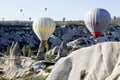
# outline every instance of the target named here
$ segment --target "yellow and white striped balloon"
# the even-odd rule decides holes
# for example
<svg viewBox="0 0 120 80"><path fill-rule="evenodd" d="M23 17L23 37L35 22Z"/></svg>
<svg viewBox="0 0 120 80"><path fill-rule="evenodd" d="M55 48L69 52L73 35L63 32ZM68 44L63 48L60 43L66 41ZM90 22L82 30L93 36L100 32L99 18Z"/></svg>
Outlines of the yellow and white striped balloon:
<svg viewBox="0 0 120 80"><path fill-rule="evenodd" d="M45 40L49 40L47 39L51 36L55 29L56 25L54 21L52 19L48 18L38 18L34 20L33 25L33 29L35 33L43 44L47 41Z"/></svg>

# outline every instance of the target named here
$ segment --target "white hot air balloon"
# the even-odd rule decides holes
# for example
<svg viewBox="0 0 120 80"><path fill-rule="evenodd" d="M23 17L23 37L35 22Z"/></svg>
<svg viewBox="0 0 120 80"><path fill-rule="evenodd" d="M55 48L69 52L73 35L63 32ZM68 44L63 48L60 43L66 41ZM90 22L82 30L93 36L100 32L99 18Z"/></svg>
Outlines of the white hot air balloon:
<svg viewBox="0 0 120 80"><path fill-rule="evenodd" d="M33 29L35 33L38 37L40 40L42 44L46 44L45 43L52 34L54 32L56 24L55 23L52 19L48 18L38 18L34 20L33 25Z"/></svg>
<svg viewBox="0 0 120 80"><path fill-rule="evenodd" d="M97 38L102 34L105 29L109 24L111 19L111 17L108 11L104 9L98 8L91 10L86 13L84 23L85 21L85 24L88 29L95 38Z"/></svg>

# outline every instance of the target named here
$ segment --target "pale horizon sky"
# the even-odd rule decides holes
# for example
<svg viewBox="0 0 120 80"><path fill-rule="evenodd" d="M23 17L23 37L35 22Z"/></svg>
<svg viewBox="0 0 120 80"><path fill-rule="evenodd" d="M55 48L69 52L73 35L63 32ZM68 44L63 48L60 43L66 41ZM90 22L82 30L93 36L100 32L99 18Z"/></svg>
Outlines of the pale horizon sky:
<svg viewBox="0 0 120 80"><path fill-rule="evenodd" d="M29 20L29 17L33 18L31 19L33 20L38 17L49 17L53 19L54 20L61 20L65 17L67 21L72 20L84 20L84 16L87 11L91 9L98 8L103 8L107 10L108 10L108 11L111 15L111 17L115 16L119 17L120 16L120 12L119 8L120 0L0 0L0 19L1 21L4 17L5 20ZM20 9L23 9L22 13L21 11L20 13ZM47 8L47 11L45 11L45 8Z"/></svg>

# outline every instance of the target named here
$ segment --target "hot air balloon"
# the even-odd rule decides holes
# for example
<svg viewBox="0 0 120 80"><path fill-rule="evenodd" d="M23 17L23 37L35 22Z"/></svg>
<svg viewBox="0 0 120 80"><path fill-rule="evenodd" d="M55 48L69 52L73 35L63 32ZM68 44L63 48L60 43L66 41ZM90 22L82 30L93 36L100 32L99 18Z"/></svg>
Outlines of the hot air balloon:
<svg viewBox="0 0 120 80"><path fill-rule="evenodd" d="M103 32L108 25L109 25L111 18L111 17L108 11L104 9L98 8L91 10L87 12L85 16L85 20L84 21L86 26L93 36L94 38L98 38Z"/></svg>
<svg viewBox="0 0 120 80"><path fill-rule="evenodd" d="M24 11L22 10L24 9L20 9L20 12Z"/></svg>
<svg viewBox="0 0 120 80"><path fill-rule="evenodd" d="M30 20L33 18L29 17L29 21Z"/></svg>
<svg viewBox="0 0 120 80"><path fill-rule="evenodd" d="M47 8L45 8L45 11L47 11Z"/></svg>
<svg viewBox="0 0 120 80"><path fill-rule="evenodd" d="M56 24L55 23L52 19L48 18L38 18L34 20L33 25L33 29L36 34L40 40L42 44L45 44L48 39L54 31L55 29Z"/></svg>

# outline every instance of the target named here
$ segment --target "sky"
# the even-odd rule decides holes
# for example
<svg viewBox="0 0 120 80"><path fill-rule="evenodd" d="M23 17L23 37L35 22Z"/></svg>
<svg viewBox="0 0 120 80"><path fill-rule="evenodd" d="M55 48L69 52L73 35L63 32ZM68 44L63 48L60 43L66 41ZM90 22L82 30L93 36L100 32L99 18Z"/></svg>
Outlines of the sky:
<svg viewBox="0 0 120 80"><path fill-rule="evenodd" d="M47 17L51 18L56 21L58 21L59 19L59 21L63 20L64 16L67 21L72 20L84 20L84 16L87 11L95 8L103 8L107 10L108 10L108 11L111 15L111 17L115 16L119 17L120 15L120 9L119 11L120 5L120 0L0 0L0 20L29 20L30 16L32 21L33 20L38 17ZM19 11L22 9L22 12ZM47 8L47 10L44 9Z"/></svg>

